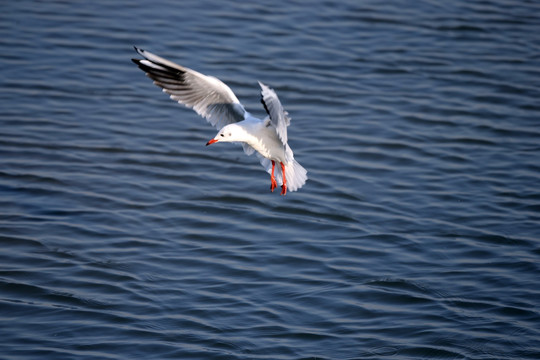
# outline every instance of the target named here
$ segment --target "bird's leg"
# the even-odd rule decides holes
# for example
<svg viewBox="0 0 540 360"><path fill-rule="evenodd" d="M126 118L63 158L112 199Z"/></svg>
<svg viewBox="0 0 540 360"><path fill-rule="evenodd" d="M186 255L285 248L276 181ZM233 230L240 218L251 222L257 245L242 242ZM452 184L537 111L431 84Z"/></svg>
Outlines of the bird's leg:
<svg viewBox="0 0 540 360"><path fill-rule="evenodd" d="M285 172L285 165L281 162L280 162L282 173L283 182L282 187L281 195L285 195L287 191L286 179Z"/></svg>
<svg viewBox="0 0 540 360"><path fill-rule="evenodd" d="M277 183L274 175L275 163L274 159L273 161L272 159L272 163L271 180L271 191L273 192L276 187L277 187Z"/></svg>

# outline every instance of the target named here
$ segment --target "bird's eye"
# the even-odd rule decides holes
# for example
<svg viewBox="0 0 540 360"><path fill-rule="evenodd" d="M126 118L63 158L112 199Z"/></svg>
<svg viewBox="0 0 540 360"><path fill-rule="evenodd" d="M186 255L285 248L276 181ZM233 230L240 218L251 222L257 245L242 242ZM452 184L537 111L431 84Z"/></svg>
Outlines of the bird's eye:
<svg viewBox="0 0 540 360"><path fill-rule="evenodd" d="M224 137L224 134L220 134L221 137Z"/></svg>

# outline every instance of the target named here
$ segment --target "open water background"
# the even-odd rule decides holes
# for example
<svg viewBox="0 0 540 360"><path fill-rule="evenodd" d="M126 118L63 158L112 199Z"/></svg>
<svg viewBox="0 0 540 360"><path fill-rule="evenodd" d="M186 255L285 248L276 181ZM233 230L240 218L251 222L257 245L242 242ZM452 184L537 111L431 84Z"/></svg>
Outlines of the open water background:
<svg viewBox="0 0 540 360"><path fill-rule="evenodd" d="M540 4L535 1L276 1L269 2L156 0L151 2L101 1L1 1L0 10L0 359L539 359L540 352ZM263 116L257 79L274 87L292 118L288 139L298 161L309 171L310 181L299 191L283 197L269 191L269 178L255 157L246 157L238 145L204 146L216 131L192 112L171 101L130 62L133 44L225 81L252 114Z"/></svg>

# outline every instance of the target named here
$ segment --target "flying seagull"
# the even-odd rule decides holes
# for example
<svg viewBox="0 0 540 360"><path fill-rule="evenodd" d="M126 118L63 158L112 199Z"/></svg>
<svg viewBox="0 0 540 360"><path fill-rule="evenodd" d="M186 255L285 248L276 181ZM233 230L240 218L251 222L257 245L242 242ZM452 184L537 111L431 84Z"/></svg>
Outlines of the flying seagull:
<svg viewBox="0 0 540 360"><path fill-rule="evenodd" d="M288 114L283 108L274 90L259 81L261 92L261 102L269 116L262 120L254 117L246 111L230 88L220 80L212 76L208 76L165 59L147 51L135 47L135 51L145 59L133 59L131 60L174 100L192 109L218 129L217 135L206 144L207 146L219 142L240 142L246 154L251 155L256 152L262 165L271 176L271 192L281 183L281 195L285 195L289 191L296 191L304 185L307 179L307 172L295 159L292 151L287 142L287 128L290 124L290 118ZM276 162L280 164L281 172L275 171Z"/></svg>

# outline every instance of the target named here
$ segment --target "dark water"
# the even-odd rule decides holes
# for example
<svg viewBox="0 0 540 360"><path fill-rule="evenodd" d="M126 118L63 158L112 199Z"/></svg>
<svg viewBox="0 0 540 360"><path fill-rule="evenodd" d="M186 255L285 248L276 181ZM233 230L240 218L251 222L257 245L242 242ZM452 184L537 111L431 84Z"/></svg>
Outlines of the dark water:
<svg viewBox="0 0 540 360"><path fill-rule="evenodd" d="M399 1L387 4L377 1L274 1L266 3L156 0L143 5L129 1L3 1L0 5L0 127L0 359L540 359L540 5L533 1ZM130 62L134 44L226 81L251 113L262 116L257 79L274 87L293 119L288 138L298 160L309 171L310 181L298 192L283 197L269 192L270 179L254 157L246 157L238 145L204 146L216 131L192 112L171 101Z"/></svg>

